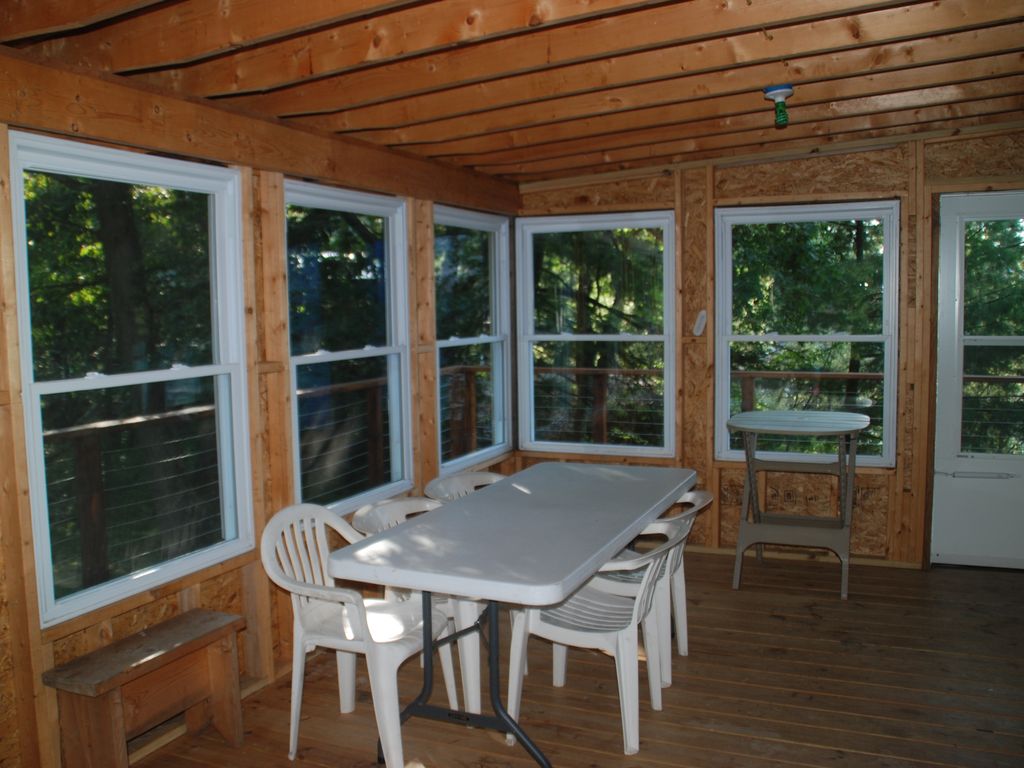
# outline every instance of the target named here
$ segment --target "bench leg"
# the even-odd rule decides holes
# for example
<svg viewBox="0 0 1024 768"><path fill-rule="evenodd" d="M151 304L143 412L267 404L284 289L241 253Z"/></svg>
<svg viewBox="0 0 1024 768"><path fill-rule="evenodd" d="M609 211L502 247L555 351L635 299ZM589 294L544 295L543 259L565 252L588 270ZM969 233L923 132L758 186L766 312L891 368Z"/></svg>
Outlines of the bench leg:
<svg viewBox="0 0 1024 768"><path fill-rule="evenodd" d="M89 697L58 690L58 696L61 724L61 737L64 768L129 768L122 700L120 689L115 689L96 697Z"/></svg>
<svg viewBox="0 0 1024 768"><path fill-rule="evenodd" d="M229 744L239 747L243 741L243 727L239 684L236 633L230 635L211 645L206 649L209 672L210 692L210 707L213 725Z"/></svg>

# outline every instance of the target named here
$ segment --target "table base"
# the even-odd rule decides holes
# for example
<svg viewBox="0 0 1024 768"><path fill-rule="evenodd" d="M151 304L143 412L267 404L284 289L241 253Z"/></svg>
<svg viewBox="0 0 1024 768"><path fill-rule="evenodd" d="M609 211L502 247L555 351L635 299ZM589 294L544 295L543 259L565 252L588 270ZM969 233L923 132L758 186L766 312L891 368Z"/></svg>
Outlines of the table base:
<svg viewBox="0 0 1024 768"><path fill-rule="evenodd" d="M419 694L401 713L401 723L414 716L496 730L513 736L541 767L551 768L551 764L543 753L509 714L500 696L499 616L498 603L489 600L486 610L476 624L458 633L433 641L432 636L432 609L431 592L422 592L424 647L430 651L423 654L423 685ZM429 704L433 689L433 650L438 644L454 642L461 634L470 631L480 632L482 637L485 623L488 629L487 635L490 700L494 715L487 715L456 710ZM378 740L378 763L383 763L383 754Z"/></svg>

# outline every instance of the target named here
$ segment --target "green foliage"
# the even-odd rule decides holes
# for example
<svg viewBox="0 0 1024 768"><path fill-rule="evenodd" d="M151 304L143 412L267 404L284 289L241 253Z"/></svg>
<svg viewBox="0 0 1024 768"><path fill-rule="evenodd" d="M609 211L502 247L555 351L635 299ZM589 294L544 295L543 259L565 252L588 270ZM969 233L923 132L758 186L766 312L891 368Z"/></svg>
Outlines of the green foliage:
<svg viewBox="0 0 1024 768"><path fill-rule="evenodd" d="M309 354L321 349L335 351L361 348L367 345L382 346L388 343L386 249L386 220L382 217L290 205L287 210L287 237L291 346L293 355Z"/></svg>
<svg viewBox="0 0 1024 768"><path fill-rule="evenodd" d="M438 339L447 339L451 337L470 338L493 333L492 316L493 308L491 262L493 237L490 232L439 224L435 228L435 265L436 331Z"/></svg>

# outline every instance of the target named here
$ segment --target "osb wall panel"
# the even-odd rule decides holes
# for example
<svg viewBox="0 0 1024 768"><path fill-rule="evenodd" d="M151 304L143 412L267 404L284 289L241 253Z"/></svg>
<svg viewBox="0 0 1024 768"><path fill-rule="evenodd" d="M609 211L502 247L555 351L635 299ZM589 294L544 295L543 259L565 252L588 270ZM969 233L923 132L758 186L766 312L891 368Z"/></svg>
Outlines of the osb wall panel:
<svg viewBox="0 0 1024 768"><path fill-rule="evenodd" d="M701 337L692 337L693 325L700 310L707 310L709 319L713 317L711 276L708 267L708 244L710 236L709 203L707 196L707 169L699 168L683 172L680 181L682 223L681 264L682 306L680 364L682 383L682 403L676 403L683 415L681 420L683 464L697 470L699 487L711 487L711 440L713 432L710 419L713 396L713 361L709 340L713 323L709 324ZM713 545L715 520L713 510L699 516L690 535L690 542L700 545Z"/></svg>
<svg viewBox="0 0 1024 768"><path fill-rule="evenodd" d="M882 195L906 188L908 146L902 145L894 148L804 159L789 159L775 162L715 169L715 197L732 200L798 196L808 199L845 193L861 193L869 195Z"/></svg>
<svg viewBox="0 0 1024 768"><path fill-rule="evenodd" d="M735 547L742 504L745 467L724 467L719 472L718 498L719 512L719 528L720 546L724 548Z"/></svg>
<svg viewBox="0 0 1024 768"><path fill-rule="evenodd" d="M927 183L939 183L961 179L983 177L1024 177L1024 131L1012 134L937 142L925 146L925 175Z"/></svg>
<svg viewBox="0 0 1024 768"><path fill-rule="evenodd" d="M834 476L774 472L761 475L764 492L762 496L762 507L768 511L786 514L802 514L830 517L836 516L838 508L837 481ZM851 553L856 556L885 557L887 552L888 507L890 474L861 474L856 477L851 538ZM742 504L745 469L741 467L724 467L720 470L718 495L721 547L735 547Z"/></svg>
<svg viewBox="0 0 1024 768"><path fill-rule="evenodd" d="M884 557L888 556L888 512L890 500L890 486L894 481L892 474L861 474L857 475L855 483L853 515L851 537L851 550L854 555Z"/></svg>
<svg viewBox="0 0 1024 768"><path fill-rule="evenodd" d="M647 210L673 207L675 198L674 181L670 173L658 177L623 180L590 186L579 186L567 189L528 192L524 194L521 215L551 215L573 213L594 213L604 211L633 210Z"/></svg>

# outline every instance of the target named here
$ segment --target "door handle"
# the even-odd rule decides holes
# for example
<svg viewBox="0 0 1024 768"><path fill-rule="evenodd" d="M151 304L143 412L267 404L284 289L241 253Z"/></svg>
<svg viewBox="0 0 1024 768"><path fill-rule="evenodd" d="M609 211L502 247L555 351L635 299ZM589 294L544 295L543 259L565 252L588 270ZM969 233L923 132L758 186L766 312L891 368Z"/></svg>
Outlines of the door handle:
<svg viewBox="0 0 1024 768"><path fill-rule="evenodd" d="M1019 475L1013 473L993 472L948 472L936 471L935 474L949 477L965 479L984 479L1003 480L1016 478Z"/></svg>

